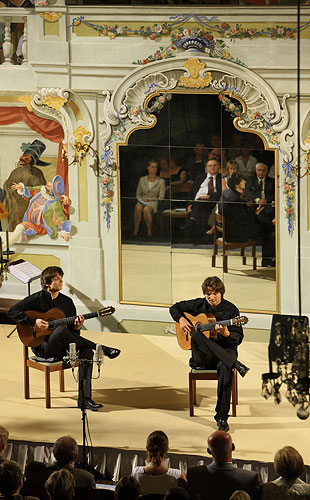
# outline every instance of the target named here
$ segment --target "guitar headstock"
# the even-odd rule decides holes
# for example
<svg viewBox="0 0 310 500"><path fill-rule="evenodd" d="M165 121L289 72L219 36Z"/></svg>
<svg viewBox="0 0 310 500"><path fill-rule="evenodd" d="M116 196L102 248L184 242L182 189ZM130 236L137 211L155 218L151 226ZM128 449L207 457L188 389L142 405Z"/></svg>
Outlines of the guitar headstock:
<svg viewBox="0 0 310 500"><path fill-rule="evenodd" d="M109 307L100 308L102 309L98 310L98 316L102 317L110 315L114 313L115 312L115 308L111 306L107 306Z"/></svg>
<svg viewBox="0 0 310 500"><path fill-rule="evenodd" d="M233 318L232 323L233 324L240 325L238 326L242 325L247 324L249 320L248 319L246 316L240 316Z"/></svg>

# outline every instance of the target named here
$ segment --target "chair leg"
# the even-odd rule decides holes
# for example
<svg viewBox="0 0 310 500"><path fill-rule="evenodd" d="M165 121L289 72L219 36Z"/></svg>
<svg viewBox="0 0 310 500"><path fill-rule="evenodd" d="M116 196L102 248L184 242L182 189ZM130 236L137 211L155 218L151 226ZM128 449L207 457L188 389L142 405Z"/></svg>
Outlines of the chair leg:
<svg viewBox="0 0 310 500"><path fill-rule="evenodd" d="M64 370L60 370L59 373L59 378L60 392L65 392L65 385L64 374Z"/></svg>
<svg viewBox="0 0 310 500"><path fill-rule="evenodd" d="M189 404L190 416L194 416L194 394L193 389L194 391L192 374L190 371L189 373Z"/></svg>
<svg viewBox="0 0 310 500"><path fill-rule="evenodd" d="M240 253L240 254L242 257L242 264L245 265L246 265L246 260L245 251L245 247L242 247Z"/></svg>
<svg viewBox="0 0 310 500"><path fill-rule="evenodd" d="M238 395L237 378L237 374L236 370L233 371L232 390L232 416L235 417L236 417L236 407L238 403Z"/></svg>
<svg viewBox="0 0 310 500"><path fill-rule="evenodd" d="M197 405L196 390L196 380L194 377L193 382L193 391L194 399L193 397L194 405L195 406Z"/></svg>
<svg viewBox="0 0 310 500"><path fill-rule="evenodd" d="M256 245L253 245L252 248L253 265L253 270L256 270L257 268L257 264L256 249Z"/></svg>
<svg viewBox="0 0 310 500"><path fill-rule="evenodd" d="M46 404L46 408L51 408L51 397L50 378L50 370L48 366L47 366L45 370L45 394Z"/></svg>
<svg viewBox="0 0 310 500"><path fill-rule="evenodd" d="M228 273L228 257L225 253L223 256L223 271L224 273Z"/></svg>
<svg viewBox="0 0 310 500"><path fill-rule="evenodd" d="M30 387L29 370L29 366L27 365L28 355L28 347L26 346L24 346L24 395L25 399L29 399L30 397Z"/></svg>
<svg viewBox="0 0 310 500"><path fill-rule="evenodd" d="M216 267L216 255L214 254L213 253L212 258L211 265L212 267Z"/></svg>

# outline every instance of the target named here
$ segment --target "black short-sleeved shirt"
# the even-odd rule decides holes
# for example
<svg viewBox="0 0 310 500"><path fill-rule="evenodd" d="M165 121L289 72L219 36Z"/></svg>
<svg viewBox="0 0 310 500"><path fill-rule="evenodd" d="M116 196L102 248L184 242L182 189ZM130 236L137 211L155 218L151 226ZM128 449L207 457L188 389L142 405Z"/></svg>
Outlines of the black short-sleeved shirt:
<svg viewBox="0 0 310 500"><path fill-rule="evenodd" d="M205 298L196 298L198 299L187 300L178 302L170 307L170 313L174 321L178 322L182 316L185 317L184 313L188 313L193 316L204 314L212 313L218 321L228 320L239 316L239 310L235 305L223 298L218 306L212 308ZM227 327L230 332L230 336L225 338L219 336L216 342L223 347L236 347L243 341L243 330L241 326L232 325Z"/></svg>

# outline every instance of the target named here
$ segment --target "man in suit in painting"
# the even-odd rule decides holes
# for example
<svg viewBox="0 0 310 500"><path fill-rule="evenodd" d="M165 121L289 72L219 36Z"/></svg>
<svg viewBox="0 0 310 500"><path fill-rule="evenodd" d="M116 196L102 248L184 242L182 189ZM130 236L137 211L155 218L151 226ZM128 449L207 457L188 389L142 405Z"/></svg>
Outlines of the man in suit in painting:
<svg viewBox="0 0 310 500"><path fill-rule="evenodd" d="M208 222L209 217L217 202L220 198L222 190L222 181L221 176L218 172L220 165L219 161L215 159L210 159L205 162L205 173L196 177L189 199L193 201L188 203L187 210L188 217L185 230L187 237L191 240L203 240L206 232L209 229Z"/></svg>
<svg viewBox="0 0 310 500"><path fill-rule="evenodd" d="M232 464L232 453L235 449L235 446L230 435L226 432L222 431L215 431L208 437L207 450L213 459L212 463L206 466L198 466L189 468L187 473L188 485L191 500L228 500L234 491L239 490L244 490L249 494L252 500L258 500L260 497L261 481L257 472L250 471L236 467Z"/></svg>

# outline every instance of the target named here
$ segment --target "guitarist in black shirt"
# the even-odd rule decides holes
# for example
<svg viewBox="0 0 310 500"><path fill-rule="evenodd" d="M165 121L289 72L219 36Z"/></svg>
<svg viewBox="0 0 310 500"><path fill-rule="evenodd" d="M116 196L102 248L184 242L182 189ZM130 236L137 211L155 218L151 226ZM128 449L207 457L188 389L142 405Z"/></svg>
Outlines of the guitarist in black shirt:
<svg viewBox="0 0 310 500"><path fill-rule="evenodd" d="M76 317L73 324L65 326L57 326L53 332L44 339L40 346L32 348L34 354L46 359L53 357L61 359L66 355L70 343L75 343L78 351L80 359L92 360L93 356L93 352L96 348L96 344L85 338L80 336L80 330L84 322L84 316L77 316L75 306L71 298L61 293L63 286L63 271L60 267L50 266L43 270L41 274L41 282L42 290L27 297L13 306L8 312L8 316L18 324L25 325L30 325L41 330L48 330L50 324L43 319L27 316L26 311L36 311L39 313L45 313L54 308L58 308L64 313L65 317ZM84 391L86 409L96 411L103 406L91 399L91 388L92 362L89 363L85 362L79 368L79 399L78 406L81 407L81 394L82 384L84 380L86 381ZM120 350L102 345L103 354L111 359L115 358L120 354Z"/></svg>
<svg viewBox="0 0 310 500"><path fill-rule="evenodd" d="M191 342L192 356L190 359L190 367L196 369L217 369L218 373L218 385L217 392L218 396L215 419L219 430L228 431L229 427L227 421L229 414L233 374L232 369L235 367L243 378L249 369L237 360L237 346L240 345L243 339L243 332L242 327L235 324L227 327L216 324L214 337L207 338L201 331L193 330L193 326L186 317L186 313L193 316L212 313L216 320L221 321L234 318L239 315L239 311L235 305L223 298L225 291L224 284L217 276L206 278L202 284L202 290L205 297L195 299L177 302L170 309L170 313L173 319L179 323L180 327L184 333L191 336Z"/></svg>

